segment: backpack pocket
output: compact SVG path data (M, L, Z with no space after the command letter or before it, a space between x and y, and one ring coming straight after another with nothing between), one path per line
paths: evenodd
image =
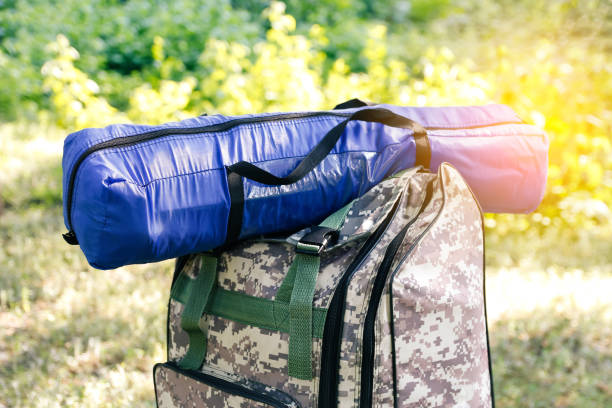
M180 368L175 364L170 362L156 365L153 369L157 408L166 408L192 406L205 406L211 408L298 408L301 406L292 397L283 392L268 386L214 369L207 367L202 367L201 371L185 370Z

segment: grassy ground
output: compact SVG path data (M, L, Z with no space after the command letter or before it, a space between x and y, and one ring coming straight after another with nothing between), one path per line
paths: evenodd
M172 262L102 271L90 269L78 248L66 245L59 234L64 231L61 210L61 148L64 134L56 129L37 126L0 125L0 407L101 406L154 406L151 370L153 364L164 359L165 309L171 276ZM546 267L523 265L519 268L490 266L487 275L487 294L497 402L499 407L600 407L612 405L612 277L609 265L589 265L586 270L556 266L552 264ZM490 254L502 253L504 241L495 242Z

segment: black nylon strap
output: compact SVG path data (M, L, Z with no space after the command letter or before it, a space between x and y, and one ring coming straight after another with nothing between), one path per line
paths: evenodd
M347 109L361 107L372 105L372 104L361 100L357 98L352 99L344 102L337 105L333 108L334 110Z
M425 137L415 133L414 137L416 144L416 156L415 165L422 165L428 171L430 167L431 155L431 150L428 139L425 134ZM347 109L377 105L374 103L364 101L358 98L354 98L337 105L332 109L336 110Z
M422 165L425 171L430 171L431 153L431 149L428 136L426 130L421 127L422 130L418 132L415 129L413 136L415 140L416 147L415 156L415 166Z
M227 168L227 179L230 198L230 209L228 219L226 238L224 245L226 245L237 241L240 235L243 219L244 195L243 184L243 180L241 176Z
M428 138L415 134L414 136L416 144L416 156L415 165L422 165L427 171L430 167L431 155L431 150ZM360 107L377 105L374 103L364 101L358 98L354 98L337 105L333 108L335 110L348 109Z
M319 164L331 151L342 134L348 123L352 120L359 120L379 123L389 126L408 129L412 129L416 144L416 165L422 165L428 169L431 154L429 150L429 144L426 131L421 125L409 119L384 108L371 108L357 111L330 130L308 155L304 158L292 172L285 177L278 177L248 162L242 161L227 167L230 171L257 182L268 185L286 185L294 183L302 178Z

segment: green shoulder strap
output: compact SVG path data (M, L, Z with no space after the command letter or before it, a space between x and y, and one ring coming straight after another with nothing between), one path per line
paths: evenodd
M278 301L287 296L287 293L291 293L289 301L290 305L289 356L288 371L290 376L301 379L312 380L312 349L313 327L313 300L316 282L320 267L320 257L317 248L312 248L312 253L304 253L309 251L308 245L300 247L301 243L297 243L297 247L301 252L297 253L284 281L279 289L276 299ZM352 205L351 202L324 220L319 226L336 230L340 229Z
M188 299L181 317L181 326L187 333L189 337L189 343L188 350L186 354L179 363L180 368L196 370L202 365L206 354L207 340L207 330L200 328L199 323L207 304L212 290L216 282L217 268L217 258L209 255L203 255L200 271L192 285L189 285Z

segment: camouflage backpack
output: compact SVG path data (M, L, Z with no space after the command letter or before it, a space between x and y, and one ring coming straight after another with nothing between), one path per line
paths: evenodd
M153 368L158 407L469 407L488 407L492 405L492 386L484 296L483 226L480 208L466 183L452 166L443 163L436 175L412 168L384 181L319 224L285 237L268 237L238 243L220 253L199 254L178 258L168 311L168 361Z

